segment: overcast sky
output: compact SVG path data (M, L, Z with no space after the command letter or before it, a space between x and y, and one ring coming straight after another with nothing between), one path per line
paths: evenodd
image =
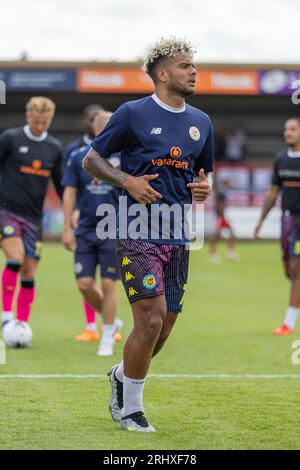
M300 0L142 0L0 0L0 60L19 58L23 51L27 51L29 59L90 60L112 60L131 61L144 56L147 45L161 36L177 35L187 37L197 48L196 60L200 62L235 62L300 63L299 31L300 13Z

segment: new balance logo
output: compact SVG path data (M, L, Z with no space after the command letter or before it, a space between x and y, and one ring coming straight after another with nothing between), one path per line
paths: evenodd
M162 130L162 128L157 127L153 127L151 131L151 134L155 134L157 135L161 134Z

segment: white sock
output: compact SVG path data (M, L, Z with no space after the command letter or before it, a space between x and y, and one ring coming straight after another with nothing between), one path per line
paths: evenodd
M86 325L86 329L89 330L96 331L97 329L97 325L94 321L93 323L87 323Z
M12 320L13 320L14 316L14 313L12 311L8 312L6 311L2 311L2 323Z
M114 340L115 326L114 324L103 324L103 330L101 340L101 344L110 345L114 344Z
M116 370L115 374L117 379L121 382L123 383L124 369L124 365L123 361L121 361L117 369Z
M99 346L99 352L108 350L112 352L115 341L114 339L115 327L113 323L113 325L109 324L103 324L103 329L101 338Z
M297 307L293 307L289 306L287 310L286 315L284 322L285 325L292 329L294 329L296 324L296 321L298 316L299 310Z
M103 324L103 335L106 336L112 336L113 338L115 331L115 325L113 324Z
M120 331L123 327L123 321L119 318L117 318L114 323L116 331Z
M126 416L139 411L144 411L143 402L143 398L142 400L144 386L145 382L145 378L143 379L139 379L129 378L124 375L123 378L123 390L124 412L124 416Z

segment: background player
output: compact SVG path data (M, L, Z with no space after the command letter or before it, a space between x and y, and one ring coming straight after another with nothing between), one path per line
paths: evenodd
M35 297L35 276L41 252L43 204L48 185L48 180L52 177L58 193L61 197L62 190L60 185L62 160L60 143L47 132L55 112L55 103L46 97L32 97L26 105L26 125L22 128L5 130L0 137L0 154L1 170L0 193L0 226L1 246L5 255L7 262L2 274L2 322L5 323L13 318L13 303L19 271L21 278L21 285L17 299L17 320L28 322L31 311L31 307Z
M278 154L274 161L271 185L268 191L263 207L261 216L259 221L255 228L255 237L258 238L264 221L270 211L275 204L280 191L282 195L282 200L281 204L282 208L281 243L285 273L291 283L291 287L289 300L289 304L283 324L272 333L277 336L289 335L293 333L298 315L300 302L300 118L296 117L286 121L284 128L284 136L287 146L286 150Z
M82 116L82 125L84 130L84 134L80 138L70 142L67 146L64 153L64 160L66 164L70 156L73 151L90 144L95 137L94 128L93 124L95 116L101 112L106 110L100 105L96 104L92 104L87 106L83 109Z
M228 190L230 186L227 180L222 181L218 181L214 189L214 195L215 199L214 204L214 210L216 218L215 223L215 227L214 231L210 240L209 249L209 258L211 262L218 263L221 261L220 257L217 253L217 244L220 239L225 239L227 246L227 251L226 255L227 259L234 262L240 260L235 250L235 236L231 225L229 221L226 217L225 210L227 206L227 196Z
M124 362L112 368L110 372L112 383L112 394L110 406L112 417L120 422L122 428L142 432L154 432L153 428L145 417L142 397L145 380L151 359L163 346L181 309L188 268L188 252L185 248L186 240L181 236L178 240L172 231L169 238L164 238L162 225L158 237L151 235L150 205L165 203L168 207L177 203L179 208L191 203L191 191L197 200L203 201L211 192L211 184L205 175L212 171L212 148L213 134L210 120L207 115L197 109L185 104L185 97L194 94L196 82L196 70L192 59L193 49L187 41L174 39L162 39L151 50L145 64L146 70L155 83L155 95L126 103L117 110L104 130L92 143L84 163L84 168L96 177L122 187L127 191L129 211L133 204L140 203L142 211L148 209L148 224L140 230L148 231L148 239L117 239L117 255L122 279L133 313L134 325L125 345L123 356ZM112 153L122 151L121 156L122 171L112 167L107 160ZM195 174L200 170L200 183L192 183Z
M115 324L117 305L117 281L119 277L115 252L115 240L99 240L96 233L96 227L101 218L96 216L97 207L101 204L113 204L115 208L118 204L119 189L104 182L98 182L82 169L82 161L89 148L85 146L72 153L67 163L63 181L65 188L63 200L64 214L64 223L63 242L66 248L75 252L74 267L78 287L87 302L103 316L103 332L98 351L99 356L109 356L113 354L113 347L116 330L120 325L120 320ZM99 338L96 321L88 323L84 332L80 335L82 340L94 340ZM111 113L102 112L94 118L95 135L101 132L109 120ZM79 196L81 202L78 226L75 230L76 239L72 224L72 213L77 195ZM101 268L101 291L95 284L95 273L98 263ZM109 161L118 167L120 163L120 155L113 155Z
M74 151L76 151L80 148L85 147L87 152L89 148L89 145L95 136L94 128L93 124L95 116L105 109L102 106L97 104L90 104L83 109L82 116L82 122L84 133L80 139L77 139L69 143L66 148L64 154L64 169L68 160ZM84 332L76 337L77 340L81 341L98 340L100 335L95 330L92 335L91 332L90 326L96 323L96 310L83 298L83 306L85 314L86 322L88 326L87 331ZM80 200L77 192L77 200L72 215L72 222L75 228L77 228L80 211Z

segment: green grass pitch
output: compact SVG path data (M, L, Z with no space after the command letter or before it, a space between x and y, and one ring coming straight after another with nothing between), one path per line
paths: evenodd
M156 434L127 433L111 420L107 409L110 386L107 378L0 378L0 449L243 449L300 449L299 421L300 409L299 378L152 378L147 379L144 399L146 415L157 430ZM207 250L192 252L188 286L184 310L166 347L152 363L150 374L300 374L300 366L291 365L292 341L300 338L299 325L294 337L272 338L272 330L281 323L287 304L289 286L282 273L278 243L241 243L238 248L242 261L236 264L225 261L219 265L210 264L207 259ZM106 374L110 367L120 359L123 343L116 346L115 358L100 358L96 356L97 343L82 344L75 341L74 337L83 328L83 317L80 296L76 289L72 271L72 256L58 244L46 244L37 279L38 293L31 320L34 336L33 348L25 350L7 350L7 365L0 365L0 374ZM119 315L125 320L125 332L129 331L131 324L130 310L120 285L120 302Z

